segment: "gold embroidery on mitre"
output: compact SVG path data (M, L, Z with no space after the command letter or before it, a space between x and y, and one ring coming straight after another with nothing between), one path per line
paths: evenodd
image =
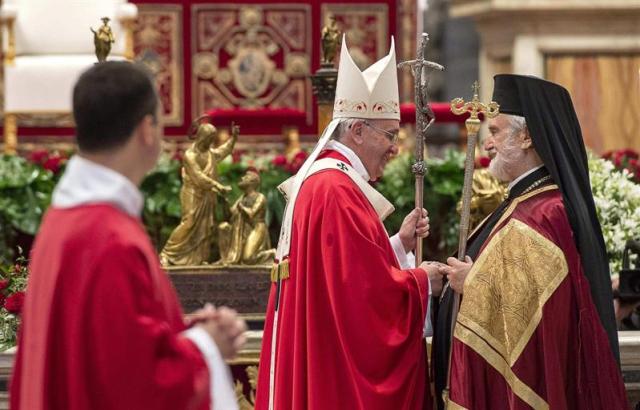
M489 343L507 362L511 367L516 362L540 322L544 305L567 275L568 267L563 253L556 245L524 223L516 219L512 219L495 235L474 264L464 285L464 296L460 309L458 321Z

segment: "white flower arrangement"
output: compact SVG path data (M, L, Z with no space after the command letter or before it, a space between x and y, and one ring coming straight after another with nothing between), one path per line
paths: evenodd
M640 185L632 182L632 176L626 169L616 170L614 164L608 160L596 157L589 153L589 168L592 191L609 258L609 263L612 276L617 276L622 268L622 257L624 248L628 239L640 239Z

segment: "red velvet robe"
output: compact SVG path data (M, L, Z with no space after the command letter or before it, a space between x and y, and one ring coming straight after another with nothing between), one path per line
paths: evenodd
M209 404L209 376L205 362L200 352L192 342L179 335L184 328L181 309L170 281L161 269L157 255L140 222L110 205L97 204L48 211L34 245L18 350L11 387L11 408L30 410L53 409L67 410L134 409L206 409Z
M465 283L464 293L453 341L450 396L453 409L460 408L484 410L544 408L557 409L628 409L622 378L592 300L560 192L553 186L539 189L514 201L483 246Z
M340 170L325 170L310 176L302 186L294 212L290 258L290 277L282 281L275 369L275 408L304 410L353 409L412 409L431 408L428 389L426 347L422 332L427 305L428 277L422 269L401 270L383 225L365 196L350 178ZM275 284L270 294L260 361L256 403L256 410L267 409L269 400L269 374L275 291ZM320 156L336 158L348 163L342 155L334 151L327 151Z

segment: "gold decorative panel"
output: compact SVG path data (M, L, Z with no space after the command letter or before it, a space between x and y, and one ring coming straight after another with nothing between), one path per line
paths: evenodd
M388 5L383 3L337 4L322 4L321 26L328 24L330 16L335 16L339 29L346 34L348 47L353 60L363 70L389 52L389 34Z
M567 88L571 94L580 123L586 145L599 154L616 149L640 147L640 57L640 53L628 54L559 55L546 55L546 78Z
M223 108L229 109L240 108L248 109L259 108L287 108L308 112L310 124L312 111L310 83L307 78L311 71L312 44L311 39L311 6L306 4L200 4L192 6L192 46L193 58L192 79L193 117L210 109Z
M398 23L396 39L397 43L398 62L410 60L415 58L417 46L417 26L418 12L417 1L413 0L398 0ZM403 69L398 71L400 94L400 98L401 102L414 102L414 86L413 77L410 70Z
M183 114L183 79L182 48L183 37L182 24L182 6L175 5L141 4L139 8L139 14L134 27L134 43L135 59L148 67L155 76L160 98L162 103L164 124L171 126L180 126L184 123Z

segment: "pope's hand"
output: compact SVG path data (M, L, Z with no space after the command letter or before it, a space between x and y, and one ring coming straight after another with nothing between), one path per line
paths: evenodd
M399 232L399 237L406 252L412 251L416 245L416 237L419 237L423 238L428 236L430 227L429 222L428 213L426 209L422 209L422 216L420 210L416 208L405 217Z
M436 262L430 262L426 261L422 262L419 268L423 269L428 274L431 290L431 294L436 297L440 296L443 286L443 276L440 270L440 265L447 266Z
M452 289L461 294L463 293L464 283L473 264L473 262L469 256L466 255L465 262L460 261L456 258L450 257L446 260L448 265L440 268L440 272L446 276Z

